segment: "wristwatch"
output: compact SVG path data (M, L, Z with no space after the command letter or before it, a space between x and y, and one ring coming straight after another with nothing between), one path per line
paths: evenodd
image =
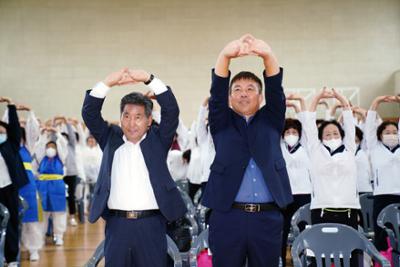
M152 74L151 74L149 79L143 83L146 85L150 84L153 80L154 79L154 75Z

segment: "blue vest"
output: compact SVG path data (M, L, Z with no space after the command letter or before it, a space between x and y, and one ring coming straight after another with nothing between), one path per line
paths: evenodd
M40 194L42 202L43 210L49 212L59 212L66 211L66 193L65 184L63 180L63 164L58 156L49 159L46 155L41 162L39 168L39 178L37 184Z
M22 220L23 223L42 221L42 211L41 204L39 200L39 197L36 186L36 180L32 170L32 158L29 152L25 146L21 146L19 152L21 158L27 175L29 180L28 184L19 189L19 193L25 200L28 204L28 208L26 211Z

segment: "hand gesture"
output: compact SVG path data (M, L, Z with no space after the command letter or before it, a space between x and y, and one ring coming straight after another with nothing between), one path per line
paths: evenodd
M118 85L123 85L131 83L135 83L135 82L131 77L129 74L128 69L129 68L124 68L120 70L112 73L107 76L103 82L108 86L111 87Z
M24 111L30 111L31 110L30 107L29 107L25 105L19 104L21 105L17 105L16 108L17 110Z
M133 83L145 82L149 80L150 78L150 74L147 72L143 70L133 70L129 69L128 72L128 74L130 78Z

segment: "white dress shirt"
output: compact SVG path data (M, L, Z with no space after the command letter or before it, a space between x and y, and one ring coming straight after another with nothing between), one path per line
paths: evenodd
M110 193L107 204L109 209L113 209L129 211L134 210L141 210L158 209L158 205L154 193L150 180L149 174L140 146L141 141L146 138L146 133L139 142L135 144L127 140L125 136L123 136L124 144L122 145L115 151L113 161L111 173L111 186ZM100 81L90 92L91 97L104 98L110 89L107 85ZM155 77L152 82L148 85L156 95L158 95L168 90L164 83Z

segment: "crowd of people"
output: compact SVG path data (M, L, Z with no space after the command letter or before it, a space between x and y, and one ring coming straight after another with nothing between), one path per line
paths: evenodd
M29 251L30 261L38 261L51 217L55 246L63 246L63 237L67 226L77 226L76 185L82 180L87 187L86 212L90 210L89 221L94 223L101 215L106 221L106 266L164 266L165 249L165 222L176 220L184 215L185 207L173 181L188 181L190 198L201 188L203 204L212 210L210 220L210 245L215 266L241 266L247 261L250 266L278 266L280 256L285 264L287 239L290 229L290 221L295 211L310 202L312 223L342 223L357 229L361 222L359 196L363 193L372 193L374 197L374 222L382 209L389 204L400 203L400 168L399 121L382 120L377 110L381 104L400 104L400 96L390 95L378 96L367 109L352 105L348 99L337 90L325 88L315 94L309 104L300 94L284 93L281 83L283 72L268 44L250 35L246 35L229 43L222 49L212 74L211 95L199 102L198 116L188 128L179 117L179 108L171 89L153 75L141 70L122 69L109 75L87 92L82 111L83 121L58 115L46 121L37 119L32 108L12 102L10 98L0 97L0 103L8 104L0 125L0 202L10 211L10 219L7 229L5 252L6 261L12 266L16 262L20 247ZM112 124L101 117L101 105L112 86L144 82L152 90L145 94L131 92L121 100L121 120ZM251 72L241 72L230 79L229 63L232 59L253 54L262 58L265 70L263 74L265 95L263 99L261 80ZM386 250L385 234L375 224L375 246L380 250ZM29 204L21 222L18 218L19 195ZM317 107L326 110L322 119L317 116ZM288 117L288 109L295 110L295 116ZM22 223L22 233L19 239L18 224ZM129 253L120 247L129 248Z

